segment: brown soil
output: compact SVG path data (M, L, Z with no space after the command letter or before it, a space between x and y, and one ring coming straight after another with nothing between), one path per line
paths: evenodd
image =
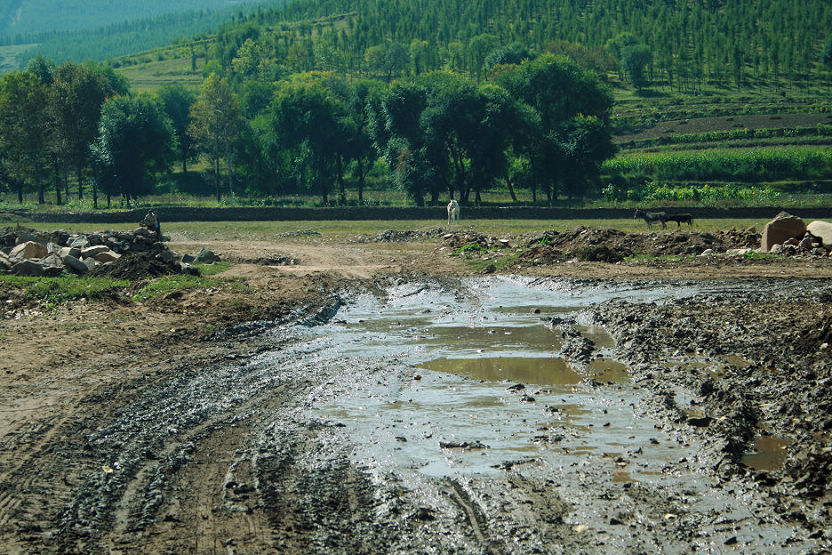
M829 124L832 119L828 114L797 114L757 115L741 115L695 118L661 122L646 130L636 133L616 136L615 142L620 143L658 138L673 134L680 134L699 133L737 129L769 129L815 127L819 124Z
M224 288L178 292L143 303L116 296L101 301L77 302L52 308L22 302L16 291L0 290L0 525L0 542L6 552L216 552L258 553L268 550L327 552L330 546L315 544L304 528L303 477L291 462L292 452L271 463L284 481L260 492L271 511L247 503L249 469L235 457L257 417L247 418L248 410L278 407L308 385L287 384L239 405L234 418L205 422L178 443L183 451L149 453L146 459L180 461L164 467L166 484L158 502L162 506L143 521L141 506L156 507L145 499L130 499L136 482L148 478L146 466L131 469L131 481L106 488L107 477L120 475L112 461L96 459L88 449L97 431L156 388L201 368L249 358L276 345L259 335L255 321L286 321L315 317L332 302L333 294L346 289L378 290L391 280L458 277L475 273L463 258L449 255L453 248L441 239L404 242L334 242L316 236L265 241L195 241L176 235L168 245L175 252L194 252L202 246L235 263L224 276L241 278L251 289L247 292ZM617 232L584 230L599 241L581 243L575 234L564 234L551 245L534 247L500 272L607 280L724 280L771 278L782 280L832 278L832 258L804 257L755 260L731 257L604 262L580 262L562 253L610 239L618 249L642 252L645 244L679 245L676 254L692 254L711 245L698 234L672 231L624 235ZM314 518L343 518L348 536L351 522L358 526L371 519L372 489L360 472L350 466L335 478L339 489L318 502L332 510ZM105 527L77 529L79 522L99 522L89 514L82 520L77 492L92 474L113 497L112 514ZM464 490L453 481L447 494L467 508L462 517L476 528L484 524ZM540 498L540 508L561 504L555 493L546 498L547 484L532 484L521 491ZM383 545L384 531L377 531L378 544L337 544L349 551L373 551ZM429 549L430 535L420 527L412 549ZM725 246L731 233L713 234L709 242ZM427 509L412 517L418 521L433 519ZM509 243L524 246L532 238L514 237ZM738 244L747 236L733 231ZM64 522L76 523L73 529L61 528Z

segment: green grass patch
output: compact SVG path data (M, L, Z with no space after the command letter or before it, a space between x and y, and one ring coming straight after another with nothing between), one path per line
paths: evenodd
M492 271L498 272L506 267L511 265L517 260L521 253L522 252L517 252L505 256L490 258L486 260L479 258L474 258L466 260L467 265L475 271L482 272L486 270L489 266L493 266Z
M232 266L231 262L224 261L220 261L212 264L194 264L193 266L197 268L200 272L203 277L213 276L224 272Z
M634 253L636 254L624 258L625 261L646 262L656 261L673 262L681 262L693 260L697 258L696 255L666 255L654 256L641 253Z
M176 292L196 289L227 288L237 291L244 292L253 290L240 279L234 278L224 278L200 276L195 276L184 274L178 274L161 278L150 283L139 291L133 296L133 301L143 301L150 300Z
M455 256L459 256L478 255L486 253L487 249L481 245L477 243L472 243L454 250L452 253Z
M744 258L751 260L780 260L788 258L784 254L768 253L764 253L755 251L751 251L743 255Z
M0 275L0 289L17 289L23 291L22 299L42 301L52 306L59 304L84 298L92 300L107 297L130 286L131 282L127 280L120 280L107 277L91 277L61 276L53 278Z

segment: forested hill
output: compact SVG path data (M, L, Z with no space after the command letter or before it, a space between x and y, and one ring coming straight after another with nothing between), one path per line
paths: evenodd
M139 1L121 0L0 0L0 36L32 35L52 31L62 31L88 29L139 19L148 19L163 15L189 11L212 10L254 2L258 0L237 0L233 2L226 0L143 0Z
M751 79L774 80L783 78L795 81L807 77L816 67L832 24L832 3L828 0L803 0L795 3L778 0L518 0L297 0L285 8L250 15L252 25L229 27L218 37L220 62L228 68L241 40L260 34L265 52L286 63L290 71L316 69L355 71L376 54L370 48L400 45L409 50L411 64L419 64L418 71L442 67L477 75L481 70L486 56L497 47L515 43L526 49L558 51L576 44L589 48L585 51L569 53L605 70L602 53L591 49L605 46L609 40L624 33L632 34L622 46L645 45L649 52L648 77L685 85L705 81L729 85ZM264 33L264 26L287 22L309 21L312 25L301 25L291 34L286 28Z

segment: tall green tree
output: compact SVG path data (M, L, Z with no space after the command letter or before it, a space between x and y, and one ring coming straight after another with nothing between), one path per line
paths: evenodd
M271 108L271 126L276 147L280 150L294 152L296 160L305 165L312 181L311 188L319 193L324 205L328 204L332 184L338 179L339 161L343 155L345 137L343 121L344 107L342 99L333 93L333 89L326 81L332 77L328 74L310 73L301 75L280 85Z
M501 73L497 80L515 98L519 99L537 112L540 124L539 134L525 141L526 150L535 180L545 192L550 202L558 197L558 183L562 182L566 166L562 163L564 158L563 139L576 118L592 116L603 126L608 126L613 100L610 90L600 83L596 74L581 68L568 59L544 54L535 60L524 62L513 71Z
M227 81L213 72L203 83L198 97L191 109L191 118L192 122L189 133L211 164L213 181L215 185L217 201L222 200L220 163L224 158L228 169L227 181L230 200L234 202L233 177L233 168L234 144L242 125L242 121L239 98L231 89Z
M103 105L98 135L91 147L96 178L96 182L108 196L119 195L130 205L131 199L136 200L139 196L149 194L153 191L153 176L167 170L175 158L176 140L172 124L156 98L148 95L140 95L134 98L117 96ZM97 197L96 189L93 197Z
M640 90L644 88L647 82L645 71L646 67L652 60L652 52L645 44L636 44L625 47L621 53L621 62L625 74L632 85Z
M90 162L89 146L96 137L103 103L117 93L114 83L106 72L92 66L66 62L54 70L54 81L50 87L49 102L49 112L54 124L56 146L67 166L74 169L78 187L78 199L83 198L83 175Z
M177 140L180 159L183 173L187 173L187 163L193 156L192 139L189 133L191 108L196 100L196 94L179 84L165 84L157 93L161 101L163 109L171 121Z
M50 128L46 111L48 86L37 75L28 71L18 71L5 74L0 79L0 164L3 168L2 172L17 194L19 202L23 203L23 193L31 187L38 191L38 203L45 203L44 185L46 178L48 162L48 145L50 137Z

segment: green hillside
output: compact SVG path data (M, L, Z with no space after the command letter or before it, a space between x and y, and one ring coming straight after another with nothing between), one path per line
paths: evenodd
M149 174L138 189L126 190L101 138L97 169L81 144L71 173L62 160L41 160L41 150L31 149L32 162L9 154L7 188L22 194L39 180L43 197L45 166L58 165L54 173L79 191L96 185L128 198L153 192L208 194L238 202L240 192L259 203L358 203L384 203L406 194L415 203L436 203L456 193L464 202L595 202L657 204L681 202L740 203L829 202L820 197L832 191L832 85L832 5L826 0L808 0L799 5L768 0L658 2L598 0L407 0L297 0L281 8L238 11L211 34L199 33L151 49L139 46L165 38L126 22L121 32L88 31L89 58L101 58L137 92L152 93L118 104L125 114L110 113L113 123L132 110L153 112L163 105L176 125L179 170L160 178L158 168L171 168L172 149L148 166L161 182L152 186ZM79 67L66 70L65 85L36 81L49 70L42 63L37 74L10 80L8 110L15 115L14 95L43 85L45 98L63 99L51 86L71 86ZM93 66L110 84L105 97L121 87L111 69ZM189 28L165 17L167 33ZM6 147L11 154L19 145L9 139ZM30 128L23 122L17 129L23 137Z
M4 36L9 37L40 34L52 31L69 31L83 29L90 29L133 20L155 18L159 16L190 11L215 10L254 2L258 0L181 0L143 0L139 2L127 2L120 0L0 0L0 37Z

